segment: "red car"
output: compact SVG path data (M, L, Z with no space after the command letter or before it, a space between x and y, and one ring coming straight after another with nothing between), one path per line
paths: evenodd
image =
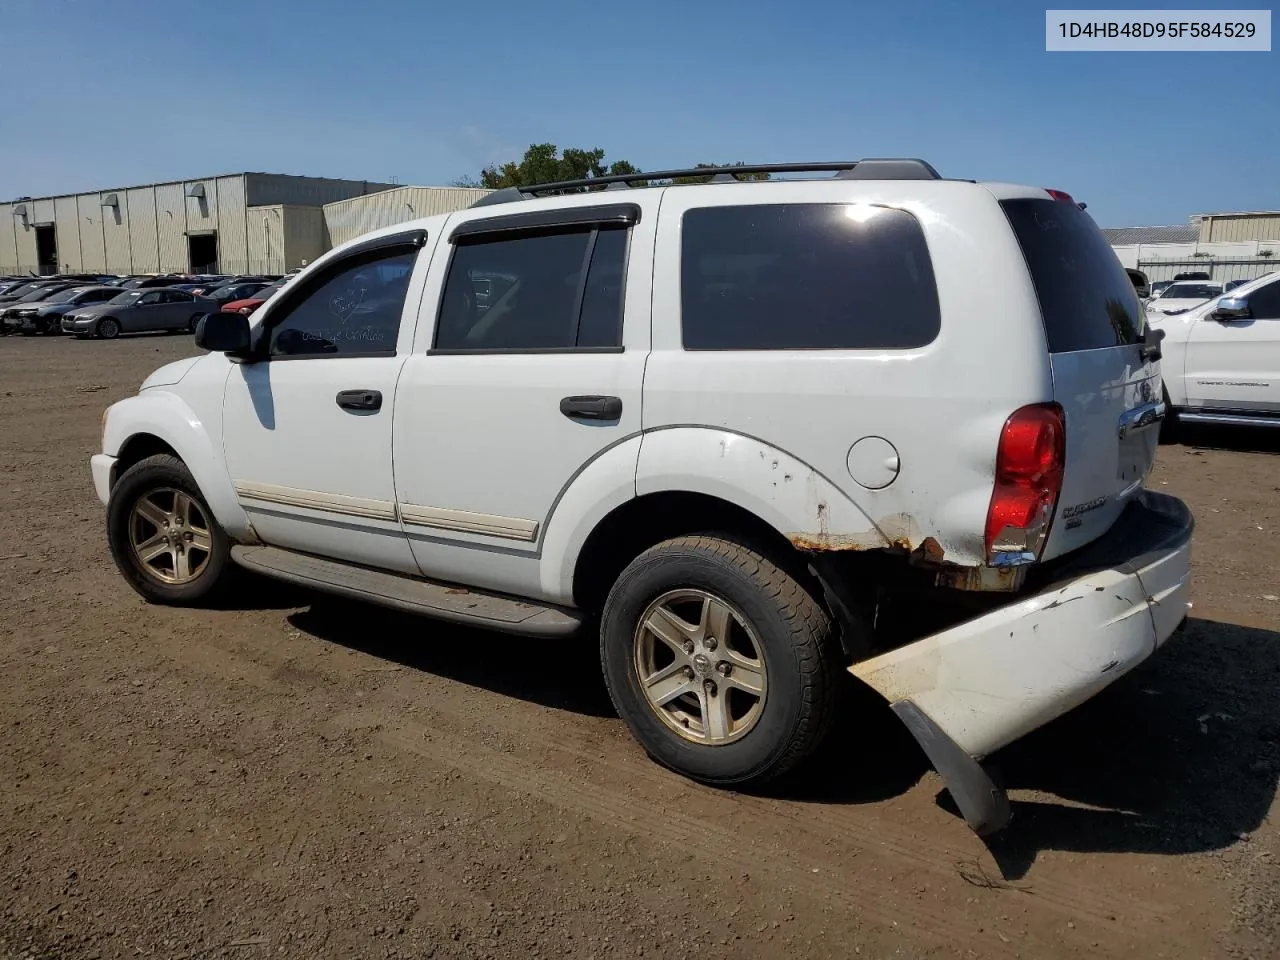
M262 288L250 297L229 302L223 305L220 312L239 313L245 315L251 314L284 285L281 281Z

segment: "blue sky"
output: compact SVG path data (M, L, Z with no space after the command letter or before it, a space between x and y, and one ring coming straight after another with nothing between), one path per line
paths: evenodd
M1043 3L690 3L513 3L497 0L472 5L386 0L286 2L230 0L6 0L0 13L5 91L0 103L0 196L35 196L247 170L443 185L492 161L516 158L531 141L603 149L648 170L711 161L777 161L920 155L947 176L1007 180L1063 188L1082 200L1103 226L1180 223L1196 212L1280 207L1280 53L1045 53Z

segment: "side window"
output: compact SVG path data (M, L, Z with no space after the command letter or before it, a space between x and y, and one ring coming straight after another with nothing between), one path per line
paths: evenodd
M930 343L940 331L940 310L932 265L922 229L914 217L904 211L863 204L776 204L692 209L683 214L681 288L683 343L685 350L818 349L909 349Z
M289 293L289 298L270 315L268 354L274 357L293 356L394 355L406 293L417 249L391 251L381 250L339 262Z
M1247 299L1254 318L1260 320L1280 320L1280 278L1254 291Z
M144 294L137 300L136 305L141 306L147 306L154 305L161 302L161 298L162 294L158 291L152 291Z
M456 243L445 286L434 342L435 350L515 351L520 350L571 350L585 348L616 348L621 345L622 294L629 231L622 228L600 228L550 234L465 238Z

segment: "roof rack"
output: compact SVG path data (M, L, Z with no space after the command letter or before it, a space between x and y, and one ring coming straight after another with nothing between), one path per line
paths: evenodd
M935 168L924 160L912 158L869 158L864 160L809 163L783 163L706 167L611 175L505 188L488 194L471 205L482 206L532 198L540 195L602 187L610 189L627 189L633 184L648 186L654 181L668 181L686 177L708 177L712 183L737 182L737 175L765 173L769 174L833 172L836 179L859 180L938 180L942 178Z

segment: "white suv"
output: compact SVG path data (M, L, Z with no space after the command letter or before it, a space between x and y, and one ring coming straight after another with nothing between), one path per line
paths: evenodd
M1232 288L1227 294L1184 309L1160 314L1148 307L1149 322L1166 334L1162 344L1165 399L1170 408L1169 427L1179 422L1251 426L1280 426L1280 271Z
M324 255L250 317L214 313L196 334L210 354L165 366L105 414L102 452L91 461L115 559L130 584L155 603L195 604L226 585L231 562L269 576L448 620L547 638L598 628L604 677L620 716L656 760L704 783L745 786L786 772L817 746L835 710L841 669L881 692L916 736L975 830L999 829L1009 808L978 760L1092 696L1153 652L1186 619L1192 518L1180 501L1144 490L1162 414L1158 337L1147 333L1133 285L1092 221L1066 193L1029 187L944 179L920 160L647 173L645 188L611 177L492 194L474 208L375 232ZM835 175L737 183L739 173ZM660 181L694 174L715 178L692 186Z

